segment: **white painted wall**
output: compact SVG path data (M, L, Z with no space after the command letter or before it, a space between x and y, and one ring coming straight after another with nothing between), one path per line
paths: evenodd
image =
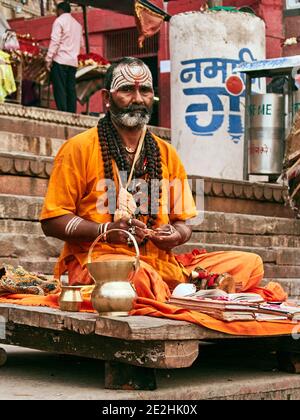
M232 96L225 89L225 81L239 62L265 58L265 24L261 19L253 15L245 13L221 12L197 12L179 14L172 17L170 29L171 69L171 109L172 143L178 151L189 175L196 175L238 180L243 180L244 105L245 101L244 96ZM252 90L260 91L258 84Z

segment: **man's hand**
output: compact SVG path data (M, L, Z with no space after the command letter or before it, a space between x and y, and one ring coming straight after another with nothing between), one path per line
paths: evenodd
M172 225L166 224L167 225L162 225L158 228L154 230L155 234L151 236L150 235L150 240L160 249L162 250L169 251L173 248L182 243L182 240L180 232L175 229Z
M51 61L46 61L45 63L47 71L50 72L51 71L52 63Z
M132 218L128 221L127 219L122 218L117 222L113 222L109 224L107 232L113 229L120 229L128 231L132 233L136 240L138 244L141 244L144 239L146 234L144 230L148 227L144 223L136 219ZM127 243L130 238L125 232L113 232L107 234L107 243Z

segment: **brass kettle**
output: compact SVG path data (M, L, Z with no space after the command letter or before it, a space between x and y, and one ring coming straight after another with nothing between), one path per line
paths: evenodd
M95 282L95 287L92 293L91 298L93 308L101 315L122 316L127 316L129 311L132 309L134 300L137 296L133 285L128 278L130 273L139 269L140 265L140 255L138 246L135 237L129 232L122 229L110 229L106 234L116 231L121 231L127 234L133 243L136 251L136 256L129 260L96 261L92 263L92 252L95 245L105 235L103 234L98 236L89 249L87 267L90 274Z

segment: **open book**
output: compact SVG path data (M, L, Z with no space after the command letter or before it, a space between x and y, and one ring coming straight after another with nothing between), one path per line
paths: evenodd
M171 298L185 298L195 300L211 299L213 300L233 302L249 302L258 303L264 301L262 297L258 294L252 293L228 293L223 290L219 289L211 289L195 291L194 285L190 284L183 284L176 287L173 292ZM192 289L194 291L191 293Z

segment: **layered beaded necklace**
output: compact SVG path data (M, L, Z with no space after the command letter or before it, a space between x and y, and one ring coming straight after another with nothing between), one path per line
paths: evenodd
M148 228L152 228L155 224L157 217L161 195L160 181L162 180L162 167L160 150L156 140L152 137L151 133L147 130L144 141L144 144L139 158L135 166L133 174L134 178L144 178L148 185L148 213L147 224ZM114 180L113 172L112 159L116 162L119 171L126 171L128 179L135 151L127 150L122 141L116 129L112 123L109 113L107 113L105 117L99 120L98 125L98 134L104 165L105 178ZM159 197L158 201L152 204L151 197ZM113 192L110 196L108 188L108 201L113 200ZM137 213L134 217L140 218L143 214ZM140 204L137 199L136 203L139 209ZM128 191L133 193L133 191Z

